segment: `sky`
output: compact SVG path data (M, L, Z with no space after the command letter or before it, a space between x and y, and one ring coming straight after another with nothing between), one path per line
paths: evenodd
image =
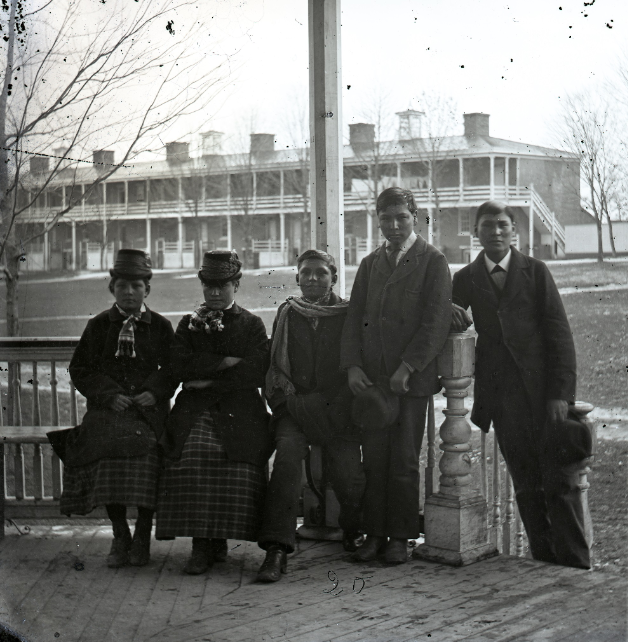
M418 107L417 98L422 91L437 92L457 100L462 134L462 112L490 113L490 135L530 143L551 146L555 141L552 128L566 94L584 90L609 91L602 84L612 81L613 72L624 55L628 65L628 3L624 0L514 0L510 2L484 0L342 0L342 76L345 131L348 123L364 121L364 113L377 97L385 97L393 112ZM308 63L307 2L303 0L254 0L234 2L207 0L203 6L204 20L213 26L205 44L215 53L228 56L232 74L211 118L211 128L227 132L230 138L247 128L253 114L255 130L276 134L279 147L287 145L286 119L295 102L307 103Z

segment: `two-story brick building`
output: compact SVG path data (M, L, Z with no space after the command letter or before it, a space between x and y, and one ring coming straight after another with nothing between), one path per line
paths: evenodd
M199 154L190 155L188 142L168 143L164 160L121 167L59 221L56 227L27 249L27 269L101 269L109 266L118 246L148 249L158 267L193 268L204 249L233 248L247 257L249 266L289 265L309 243L308 149L276 150L273 134L252 134L249 152L241 154L222 154L220 132L206 132ZM412 189L421 209L420 232L434 241L452 262L467 262L477 250L472 234L475 207L491 197L510 203L516 215L519 248L545 259L563 255L565 239L564 225L590 222L580 206L578 158L564 151L490 137L488 114L464 114L464 135L446 137L436 141L421 137L421 112L409 111L399 113L399 131L395 140L377 141L371 123L350 124L350 142L344 149L344 208L347 264L355 264L380 241L373 205L375 193L392 184ZM43 224L52 214L93 182L101 168L115 161L112 151L94 151L95 165L56 175L43 195L17 223L18 237ZM36 158L31 165L30 185L47 178L47 158Z

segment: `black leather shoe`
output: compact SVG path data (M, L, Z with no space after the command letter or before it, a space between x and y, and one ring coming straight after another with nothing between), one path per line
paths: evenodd
M146 566L150 559L150 539L147 540L139 537L134 537L129 552L129 564L132 566Z
M407 555L407 539L394 538L390 538L385 550L384 557L385 561L390 564L397 564L406 563L408 558Z
M266 557L257 574L257 581L267 583L280 581L281 573L287 573L287 555L285 551L278 547L271 547L266 553Z
M114 537L110 551L110 552L107 558L107 566L110 568L119 568L128 564L129 558L129 551L132 541L130 533L129 533L119 537Z
M363 545L361 546L353 553L352 558L354 561L361 562L371 561L375 559L382 548L387 542L387 538L384 537L368 536L367 537Z
M210 540L207 538L193 538L192 552L183 569L184 574L197 575L205 573L212 566L213 562L211 555Z
M228 545L226 539L212 538L211 543L211 550L214 562L226 562L228 555Z
M344 531L343 534L342 544L345 551L350 552L354 552L363 544L364 540L364 535L358 532L354 532Z

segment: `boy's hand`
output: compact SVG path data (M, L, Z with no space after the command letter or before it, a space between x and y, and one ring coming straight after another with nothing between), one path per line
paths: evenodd
M220 364L216 369L216 371L221 371L234 366L238 364L243 358L235 357L228 356L223 358L222 362Z
M123 412L133 404L133 400L131 397L117 393L113 398L110 403L110 408L117 412Z
M547 401L546 409L548 421L553 424L562 422L566 420L568 411L568 405L567 401L555 399L551 399Z
M399 395L403 395L407 393L409 389L409 380L411 373L405 364L402 362L398 368L392 376L390 380L390 387L393 393Z
M465 309L455 304L452 304L452 322L451 327L452 331L457 332L464 332L473 323L467 313Z
M372 385L372 383L364 372L360 366L351 366L348 370L348 384L351 391L354 395L364 391L368 387Z
M210 388L213 384L213 380L194 380L186 382L182 385L185 390L200 390Z
M144 407L154 406L157 402L156 398L152 392L148 391L144 391L133 398L133 401L137 406Z

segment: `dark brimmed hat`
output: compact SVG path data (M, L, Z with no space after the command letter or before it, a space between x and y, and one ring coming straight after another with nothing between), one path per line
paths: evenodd
M597 442L594 428L580 419L579 415L570 408L566 420L553 425L546 426L545 446L549 458L556 464L560 466L567 466L581 461L596 454Z
M141 250L131 249L119 249L113 268L109 270L112 277L116 277L130 279L151 279L152 275L152 265L150 257L147 253Z
M242 275L241 269L242 264L238 257L237 253L231 251L215 250L204 253L202 265L198 275L199 279L204 282L216 282L221 284L240 279Z
M375 385L371 385L365 390L355 396L352 404L351 415L353 423L365 431L372 432L384 429L395 421L399 414L400 404L399 397L391 391L388 377L380 377Z

